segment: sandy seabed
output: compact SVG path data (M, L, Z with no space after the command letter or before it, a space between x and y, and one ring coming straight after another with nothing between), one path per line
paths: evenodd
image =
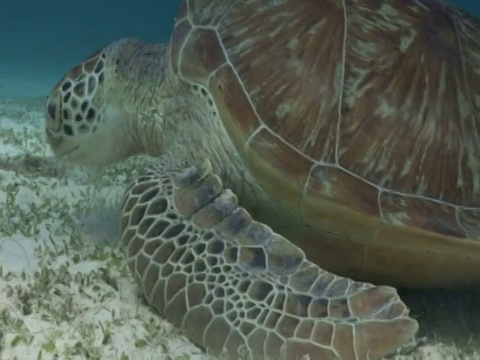
M59 163L54 159L44 141L42 99L0 100L0 222L0 360L69 359L156 359L213 359L185 338L179 330L171 326L145 304L125 264L122 250L118 242L117 212L124 188L152 159L139 158L99 171L92 171ZM388 358L393 359L480 359L479 345L480 325L480 294L457 295L409 293L405 295L414 315L419 317L422 328L419 344Z

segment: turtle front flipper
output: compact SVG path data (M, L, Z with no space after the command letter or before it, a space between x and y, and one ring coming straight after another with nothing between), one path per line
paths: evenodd
M148 302L175 325L182 328L190 339L216 355L226 352L228 358L239 359L242 353L249 359L299 359L308 354L311 359L374 359L387 354L414 337L418 327L417 322L408 316L408 310L392 287L378 287L333 275L307 260L303 251L265 225L252 220L247 211L238 205L235 195L223 187L220 177L193 167L178 173L168 173L152 171L135 181L126 193L121 221L123 241L127 248L129 266L140 284Z

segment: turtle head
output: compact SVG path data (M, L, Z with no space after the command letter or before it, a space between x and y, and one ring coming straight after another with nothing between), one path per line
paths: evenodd
M46 138L54 154L70 163L88 166L102 166L120 161L143 151L133 133L134 124L139 122L139 114L144 113L144 108L152 97L163 76L164 46L150 45L134 39L123 39L112 44L97 52L81 63L70 70L54 88L47 98L45 105L46 125L45 123Z

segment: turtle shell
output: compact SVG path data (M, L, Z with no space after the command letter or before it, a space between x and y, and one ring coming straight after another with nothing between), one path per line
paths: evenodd
M186 0L182 4L177 17L169 54L173 70L180 78L204 85L210 92L229 136L258 183L277 206L294 215L300 224L283 233L306 251L308 257L330 271L363 280L413 287L442 287L469 286L480 281L480 22L454 7L434 0L325 0L321 1L275 0Z

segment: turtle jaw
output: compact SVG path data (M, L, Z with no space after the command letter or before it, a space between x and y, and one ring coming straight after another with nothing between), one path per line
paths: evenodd
M74 115L80 113L79 109L75 111L62 102L62 94L54 91L47 99L45 106L45 138L56 158L69 164L96 167L101 167L121 161L136 153L125 135L121 133L122 127L119 123L125 116L121 111L106 107L95 107L97 118L89 124L81 121L71 121L63 116L65 108Z
M64 139L62 136L58 136L53 132L50 129L46 128L45 135L46 135L47 143L49 144L50 148L54 154L58 158L63 158L68 157L74 154L80 147L79 145L74 146L69 149L67 148L65 151Z
M46 132L46 138L54 155L58 160L75 165L91 167L102 167L122 161L132 155L132 152L122 150L120 145L115 146L114 142L107 140L92 140L78 144L71 144L61 137L56 137L52 132L47 129Z

